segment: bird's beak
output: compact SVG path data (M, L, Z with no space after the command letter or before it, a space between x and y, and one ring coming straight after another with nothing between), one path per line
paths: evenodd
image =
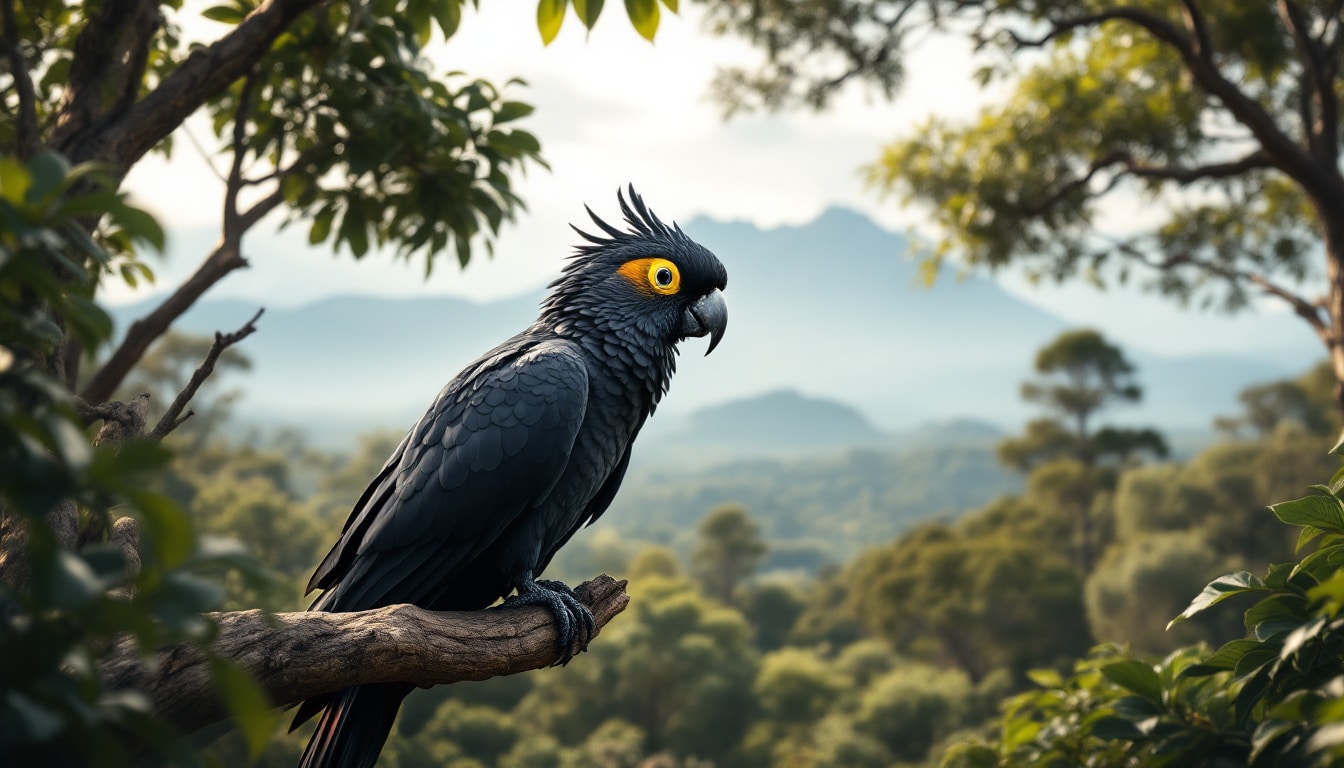
M722 292L716 289L689 307L684 314L680 331L682 338L691 337L711 336L706 355L713 351L723 337L727 322L727 308Z

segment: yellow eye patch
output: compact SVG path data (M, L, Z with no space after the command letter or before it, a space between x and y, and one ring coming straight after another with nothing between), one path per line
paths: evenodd
M626 262L617 270L621 275L634 284L636 288L642 292L664 295L674 295L680 290L680 274L677 265L667 259L657 258L641 258Z

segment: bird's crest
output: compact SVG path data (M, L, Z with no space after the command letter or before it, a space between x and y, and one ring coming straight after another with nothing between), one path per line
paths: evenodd
M674 223L671 227L660 220L647 206L631 184L628 188L628 201L624 191L618 190L618 200L621 211L630 230L623 231L605 221L585 204L585 209L596 226L606 233L607 237L592 234L572 225L576 233L590 244L578 246L572 259L587 255L609 246L644 238L684 238L686 234Z

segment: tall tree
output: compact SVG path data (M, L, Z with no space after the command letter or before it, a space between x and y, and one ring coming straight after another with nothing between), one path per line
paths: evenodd
M753 574L768 550L758 523L740 506L727 505L712 510L700 522L697 528L698 538L692 557L692 572L700 581L706 593L727 605L735 605L738 591L742 583Z
M1083 329L1063 333L1037 353L1034 366L1040 378L1022 384L1022 399L1044 406L1052 415L1029 422L1024 436L1006 438L997 446L1000 461L1031 474L1031 484L1039 498L1050 497L1055 505L1070 511L1075 524L1075 552L1080 571L1089 574L1095 564L1098 537L1094 518L1100 492L1114 488L1116 469L1132 462L1136 454L1167 455L1165 439L1153 429L1098 427L1094 420L1099 412L1115 405L1140 401L1143 392L1135 377L1135 369L1119 347L1110 344L1099 332Z
M1337 407L1344 410L1344 180L1340 102L1344 94L1344 20L1338 0L1281 0L1256 4L1232 0L1157 0L1136 4L1105 0L838 0L834 2L706 0L711 28L748 38L766 53L764 65L722 72L716 88L729 109L806 105L822 109L847 82L866 81L891 97L906 75L901 56L930 29L967 38L984 57L979 81L1006 83L1005 99L967 122L932 118L886 148L869 170L875 185L928 207L943 232L934 260L953 253L978 266L1024 265L1031 276L1123 282L1136 274L1151 288L1179 299L1240 309L1258 292L1282 301L1307 323L1331 358ZM1110 229L1099 222L1103 206L1122 195L1160 205L1164 217L1149 227L1128 220Z
M446 251L463 264L521 207L511 181L527 162L542 163L537 139L514 123L532 110L485 81L434 73L421 52L435 34L456 34L464 0L226 0L200 14L228 27L216 40L184 41L179 26L197 11L163 0L70 3L55 0L0 1L0 464L0 657L25 660L1 670L0 749L23 765L126 762L126 746L154 745L176 763L189 760L187 743L173 737L234 714L254 747L269 734L266 706L294 702L320 692L396 677L423 683L498 674L459 654L429 647L464 631L455 618L407 611L371 619L427 628L427 644L377 660L378 642L341 648L367 615L262 620L255 612L203 615L223 592L198 570L240 560L236 551L194 536L190 518L167 498L144 489L169 454L155 445L191 415L186 406L227 349L257 330L256 317L233 334L217 334L199 367L154 422L148 396L111 400L145 353L206 290L246 263L242 236L273 211L308 226L309 240L363 255L376 243L407 258L423 254L427 270ZM170 151L175 130L198 112L208 118L221 150L218 178L225 191L220 240L191 276L127 332L106 357L95 357L112 336L111 321L98 303L99 289L110 278L134 283L150 274L135 248L163 246L163 232L148 214L127 205L116 189L146 153ZM535 637L537 660L510 662L510 671L550 663L544 620L509 631L526 645ZM583 592L603 622L626 603L621 585L604 582L598 593ZM657 0L632 0L625 5L635 30L651 39L658 22ZM542 0L536 20L544 41L554 38L571 2ZM161 647L174 656L174 675L143 661ZM584 26L593 27L601 3L572 3ZM75 395L82 361L103 360ZM361 663L332 663L349 650L361 655ZM96 519L103 534L89 537L83 519ZM391 670L419 652L425 662ZM90 447L85 428L104 423ZM284 674L273 676L275 658L286 658Z
M1167 451L1165 441L1152 429L1097 428L1094 419L1097 413L1114 405L1139 402L1143 390L1136 381L1134 367L1120 349L1094 330L1082 329L1063 333L1037 353L1034 366L1040 378L1023 383L1021 391L1024 400L1040 405L1052 413L1050 417L1031 422L1024 437L1006 439L999 446L1000 460L1025 471L1040 462L1067 455L1090 468L1108 457L1123 463L1142 449L1163 457Z

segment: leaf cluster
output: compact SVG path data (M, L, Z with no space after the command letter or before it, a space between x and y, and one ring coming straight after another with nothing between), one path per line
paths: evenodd
M152 717L150 700L135 691L108 691L100 680L97 662L116 642L131 642L147 655L168 642L208 643L213 627L202 613L218 606L223 589L207 575L222 566L255 572L250 561L228 541L198 538L182 510L161 494L146 490L149 478L164 468L170 454L155 443L134 441L117 446L91 446L69 389L49 372L64 330L92 349L108 339L112 322L90 298L96 275L110 260L79 224L105 216L107 226L124 238L162 246L162 232L148 215L130 207L88 165L71 168L57 155L41 152L26 163L0 157L0 347L0 533L7 549L0 560L0 720L0 751L19 764L126 765L136 750L147 746L182 764L194 763L194 751L182 737ZM111 542L95 542L73 552L49 522L64 508L72 514L76 504L85 516L101 520L100 531L111 530L113 517L129 516L138 522L140 567L130 569L125 550ZM268 716L256 686L219 659L217 683L255 746L265 737L257 721Z
M1300 529L1299 549L1315 547L1296 561L1272 565L1262 578L1241 570L1212 580L1168 627L1198 616L1224 601L1243 595L1256 598L1244 612L1245 637L1228 642L1211 652L1201 645L1182 648L1155 662L1132 657L1120 646L1099 646L1066 677L1050 670L1032 673L1038 687L1007 702L996 743L965 745L948 753L944 766L1037 765L1161 766L1166 765L1333 765L1344 755L1344 619L1344 499L1344 469L1339 470L1328 485L1314 486L1316 494L1269 507L1280 522Z

